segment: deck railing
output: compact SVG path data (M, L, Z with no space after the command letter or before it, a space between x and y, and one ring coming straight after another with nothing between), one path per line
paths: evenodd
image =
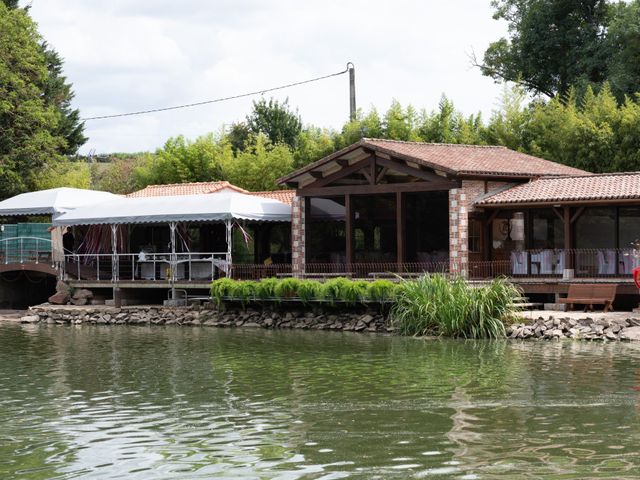
M172 279L176 281L203 282L210 281L220 276L222 271L226 275L229 269L226 252L190 252L175 254L175 260L171 259L171 253L147 253L143 255L138 253L110 254L71 254L65 255L65 270L67 275L80 280L111 281L162 281L166 282Z

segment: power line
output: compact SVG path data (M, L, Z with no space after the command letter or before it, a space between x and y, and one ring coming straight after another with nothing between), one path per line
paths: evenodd
M173 110L188 108L242 98L266 93L289 88L318 81L345 74L354 66L350 61L345 70L317 77L302 81L287 84L279 86L236 95L209 100L193 103L167 107L139 111L117 114L82 118L83 121L107 119L121 117L140 115Z

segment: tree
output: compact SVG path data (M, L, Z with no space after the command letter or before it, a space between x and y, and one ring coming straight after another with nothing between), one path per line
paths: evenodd
M255 144L231 158L227 157L223 166L224 178L231 183L251 191L273 190L278 188L277 179L293 171L293 156L288 146L282 144L273 146L269 145L269 140L263 135L257 135Z
M44 97L46 103L54 106L60 115L60 119L57 130L54 133L63 137L66 141L66 146L61 153L68 155L75 154L79 148L86 143L87 139L84 135L84 122L81 121L79 110L71 108L71 102L74 97L71 84L66 82L66 77L62 75L62 59L56 51L49 47L44 41L41 45L47 64L48 75L44 87Z
M48 77L44 86L44 96L46 103L54 106L60 114L60 120L55 134L60 135L66 139L66 146L60 153L67 155L75 154L80 146L86 143L87 139L84 135L84 124L81 120L79 110L71 108L71 102L74 97L71 84L67 83L66 77L62 75L62 66L63 62L59 54L44 41L40 40L40 47L45 58L48 72ZM18 0L1 0L10 9L19 9ZM25 7L23 11L28 12L29 7Z
M5 197L19 193L33 186L34 177L40 174L44 166L61 160L60 154L66 147L66 141L58 132L60 116L53 105L47 103L43 97L48 75L46 61L40 45L41 39L38 34L34 23L23 9L9 9L4 3L0 3L0 85L0 196Z
M272 98L268 100L262 99L257 102L253 101L253 111L247 116L246 121L249 130L256 135L260 134L264 134L273 145L284 144L288 145L290 148L295 149L299 135L302 130L302 123L299 115L290 110L288 104L288 98L282 104Z
M624 102L624 95L633 95L640 92L640 42L640 0L636 0L629 3L620 2L613 6L612 18L607 33L606 47L607 57L609 59L608 80L619 102Z
M137 186L142 187L152 184L162 184L211 181L222 180L222 166L228 158L232 156L231 148L228 143L220 142L211 133L198 138L194 141L190 141L181 136L168 139L163 147L157 150L154 155L147 155L143 165L135 169L134 174Z
M603 46L610 10L607 0L491 0L495 11L494 18L506 20L509 25L509 38L503 38L491 44L484 54L484 62L480 66L482 73L497 80L518 81L529 91L551 97L557 94L564 97L572 86L598 84L606 79L607 67L607 53Z

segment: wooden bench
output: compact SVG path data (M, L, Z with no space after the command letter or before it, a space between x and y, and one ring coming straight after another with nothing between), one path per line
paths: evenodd
M593 305L604 305L604 312L613 311L612 305L616 295L617 288L617 284L570 284L567 297L557 300L568 305L568 310L572 310L574 305L585 305L585 311L589 310L593 311Z

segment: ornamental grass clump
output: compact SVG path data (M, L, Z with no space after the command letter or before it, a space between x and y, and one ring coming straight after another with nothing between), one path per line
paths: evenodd
M281 281L275 278L266 278L257 282L256 289L256 298L264 300L268 299L272 299L276 296L275 293L275 289L280 282Z
M303 282L297 278L286 278L281 280L280 280L275 284L274 291L275 296L279 298L293 298L298 296L299 288Z
M369 300L376 301L386 301L390 300L394 297L396 292L398 288L398 284L388 280L381 279L370 282L367 286L367 290L366 295Z
M333 304L337 301L341 301L351 305L361 302L365 299L367 291L368 282L364 281L355 281L340 277L329 280L322 284L321 294L322 298Z
M504 279L493 280L489 285L475 287L460 278L450 280L441 275L426 275L414 281L405 281L401 283L391 311L392 321L401 333L407 335L428 335L435 334L452 337L473 338L499 338L505 335L503 320L507 319L515 312L514 299L520 296L519 290Z
M323 292L322 287L323 287L322 283L316 280L307 280L300 282L297 291L298 296L301 300L305 304L313 300L318 300L322 299Z
M249 302L255 301L257 293L257 286L259 282L253 281L239 281L241 282L236 282L234 287L232 288L230 296L240 301L242 306L245 307Z
M212 282L210 289L211 296L219 307L222 303L222 300L226 297L231 297L236 287L237 281L227 278L221 278Z

